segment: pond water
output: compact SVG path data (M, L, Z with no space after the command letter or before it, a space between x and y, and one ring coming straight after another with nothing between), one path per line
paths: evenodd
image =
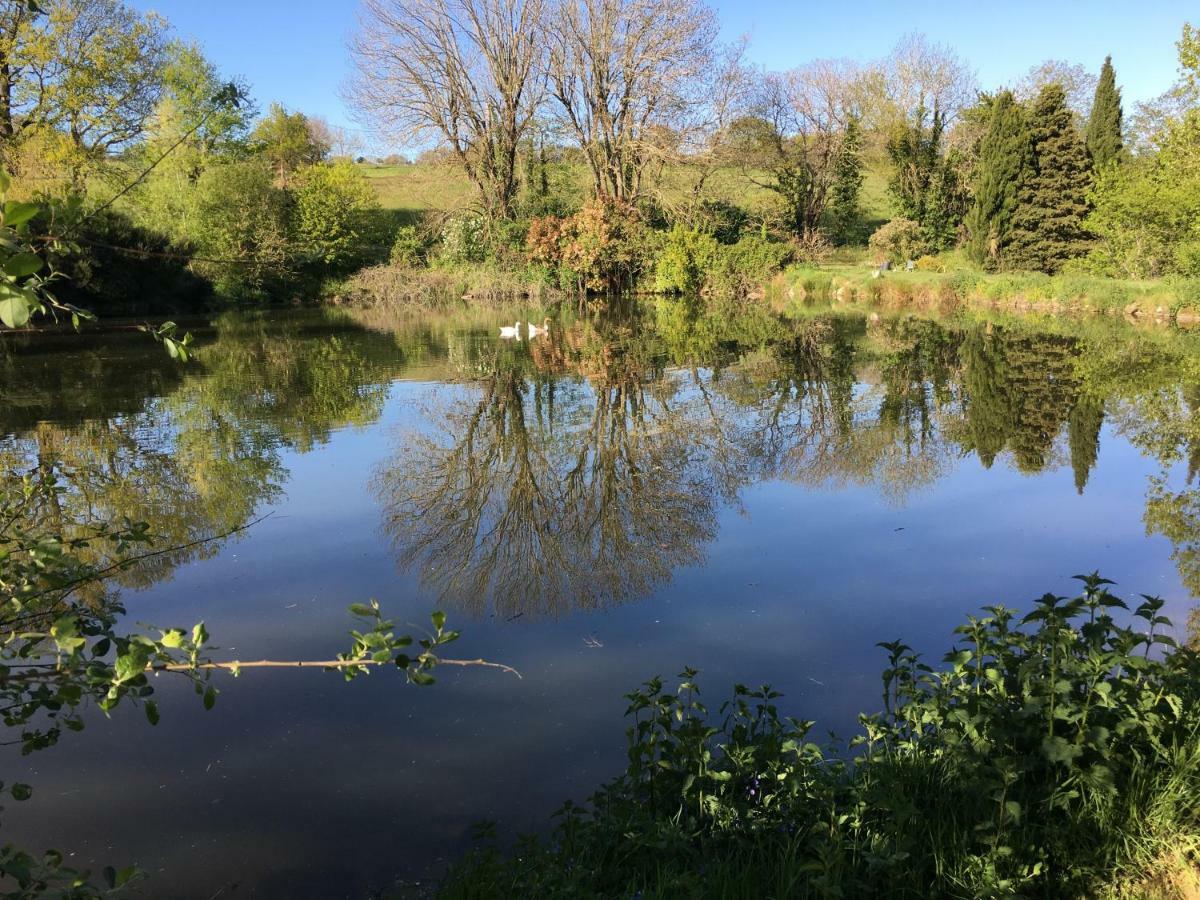
M511 663L523 678L481 668L440 669L435 687L415 688L391 671L347 683L324 671L259 670L217 679L222 695L208 713L182 682L157 681L162 720L156 728L129 705L27 758L9 746L2 776L34 785L33 799L5 810L3 841L62 849L75 867L138 864L150 874L137 893L151 897L351 897L435 876L470 844L474 822L494 820L503 832L540 828L565 798L581 799L624 764L623 694L648 677L695 666L712 707L735 682L770 683L784 693L783 710L845 735L880 701L881 641L901 638L938 660L966 615L997 601L1022 609L1043 592L1073 593L1072 575L1099 569L1127 594L1158 593L1182 625L1200 588L1200 338L1180 331L1131 331L1118 323L945 320L845 312L717 317L665 300L636 317L555 321L549 335L514 343L496 337L500 318L406 321L332 311L222 317L194 324L196 358L179 367L143 335L129 332L8 338L0 343L0 471L56 466L72 473L63 522L116 518L145 522L164 548L256 523L236 535L158 556L117 579L130 624L207 625L223 659L325 659L349 646L349 603L377 597L391 619L420 626L439 607L463 634L452 655Z

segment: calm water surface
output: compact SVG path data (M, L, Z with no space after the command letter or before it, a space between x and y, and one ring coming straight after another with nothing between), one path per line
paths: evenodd
M1022 607L1045 591L1072 592L1071 575L1098 568L1128 593L1159 593L1182 624L1200 586L1200 498L1190 478L1200 456L1200 353L1191 334L1129 331L1114 324L944 322L847 314L720 321L665 302L638 320L561 322L533 342L503 343L492 320L411 323L310 313L221 318L196 325L196 360L179 368L141 334L10 338L0 348L0 470L55 464L75 473L62 516L81 523L103 516L145 521L166 547L263 520L233 537L162 557L121 577L130 624L207 625L224 658L324 659L348 647L349 603L375 597L398 623L423 623L439 607L464 634L453 655L509 662L524 679L482 669L441 669L437 686L420 690L383 671L349 685L323 671L255 671L220 680L221 699L207 714L185 685L159 680L161 725L129 706L29 758L8 747L3 777L32 783L34 799L6 810L3 839L31 848L61 847L80 868L136 862L152 875L138 890L143 897L351 897L437 874L470 844L473 822L493 819L505 830L538 828L566 797L580 799L623 765L623 694L643 679L695 665L713 702L735 682L774 684L787 710L845 735L879 701L880 641L899 637L938 658L965 615L992 601Z

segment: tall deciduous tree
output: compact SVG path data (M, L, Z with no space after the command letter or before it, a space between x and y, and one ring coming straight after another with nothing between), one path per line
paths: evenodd
M822 225L841 170L847 195L852 187L851 160L859 154L847 141L858 142L858 123L862 102L862 71L849 62L821 60L787 73L768 73L760 81L754 106L757 114L737 121L731 129L732 144L751 181L777 194L782 202L784 227L798 237L808 236Z
M154 14L142 14L118 0L50 0L31 13L28 5L6 0L0 15L0 138L14 138L21 132L39 132L42 139L37 151L42 156L55 155L77 180L84 167L141 138L156 109L163 89L163 73L168 60L168 29L164 20Z
M1085 134L1086 144L1094 166L1098 169L1123 156L1124 144L1122 129L1123 115L1120 92L1116 84L1115 74L1110 57L1106 57L1097 86Z
M445 143L478 190L484 210L493 218L511 218L519 186L517 168L519 147L543 99L543 0L366 0L360 29L352 48L357 71L350 98L361 114L379 129L401 139L433 139Z
M697 0L559 0L547 26L549 90L555 101L565 129L576 138L590 169L595 195L614 201L631 202L640 195L646 167L679 150L678 136L700 105L707 72L713 61L717 24L714 12Z
M973 261L992 269L1000 267L1003 249L1006 245L1017 203L1018 186L1028 160L1029 142L1023 111L1011 92L1005 90L992 100L987 130L981 142L974 184L974 203L967 217L968 251Z
M1075 126L1061 85L1052 84L1044 87L1029 114L1030 161L1018 190L1018 204L1013 220L1006 260L1010 266L1054 273L1068 260L1085 252L1087 248L1087 234L1083 222L1088 210L1087 194L1091 179L1091 167L1086 148Z
M252 139L261 145L262 151L271 164L279 181L284 184L299 167L318 163L328 155L330 147L320 141L320 137L310 126L308 118L301 112L290 113L280 104L273 102L266 117L257 125L252 134Z

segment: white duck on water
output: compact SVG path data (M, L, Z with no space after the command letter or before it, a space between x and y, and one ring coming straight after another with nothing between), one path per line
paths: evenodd
M527 322L528 336L531 338L542 334L546 334L549 332L550 324L549 318L544 318L542 326L538 326L531 322Z
M501 326L499 330L501 338L515 338L520 341L520 324L518 320L513 326Z

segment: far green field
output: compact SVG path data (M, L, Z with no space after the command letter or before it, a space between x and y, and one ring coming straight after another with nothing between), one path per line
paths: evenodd
M429 210L449 211L469 208L475 200L475 190L461 170L453 163L423 163L407 165L387 165L364 163L359 168L375 189L383 207L408 218ZM777 202L772 192L754 183L753 177L737 169L721 169L710 175L704 187L704 196L744 206L753 216L768 213ZM893 213L885 173L868 169L863 186L861 202L868 231L890 218ZM650 182L648 194L668 208L677 204L694 188L697 173L688 167L669 167ZM567 197L573 204L582 202L588 191L588 174L582 165L562 164L554 167L551 177L552 189Z

